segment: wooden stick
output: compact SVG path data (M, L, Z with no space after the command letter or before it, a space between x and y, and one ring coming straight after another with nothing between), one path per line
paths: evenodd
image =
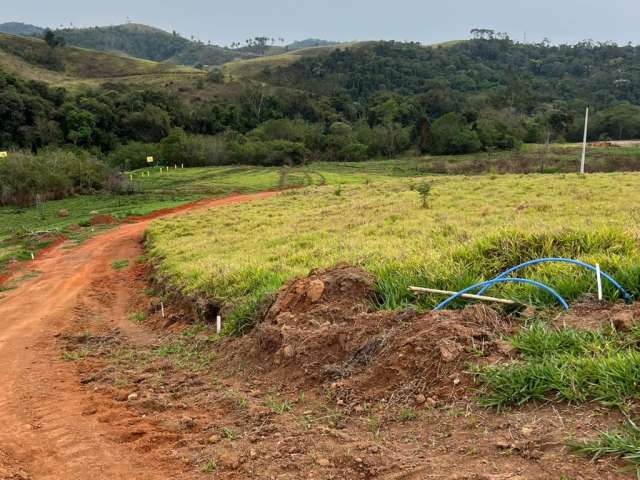
M464 294L460 297L465 298L472 299L490 302L500 303L510 305L520 305L520 303L512 300L486 296L471 294ZM428 293L451 296L456 294L458 292L450 291L410 286L409 289L412 292L418 294L424 293Z

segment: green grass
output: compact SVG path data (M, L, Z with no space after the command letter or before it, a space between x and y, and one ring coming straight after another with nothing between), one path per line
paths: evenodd
M569 447L575 452L589 457L595 460L607 456L616 456L636 465L640 465L640 430L634 422L628 421L624 429L618 431L608 432L602 432L597 439L590 441L573 441L569 442ZM640 475L640 469L638 469L636 474Z
M124 259L120 260L117 260L111 263L113 264L111 265L114 270L121 270L127 268L129 265L129 260Z
M529 175L430 177L432 187L428 208L422 208L420 196L415 190L416 180L363 172L359 175L343 176L340 196L331 185L291 191L274 198L243 205L235 205L154 222L149 228L147 238L150 255L160 262L160 271L186 292L198 292L222 303L230 329L238 333L251 323L255 310L289 278L306 275L310 270L346 261L362 266L376 276L381 308L400 308L418 302L423 309L434 305L433 296L417 300L407 292L407 286L418 285L455 290L494 276L512 265L537 257L560 255L599 264L634 292L640 283L640 248L636 242L638 210L632 206L639 201L638 174L550 175ZM549 283L570 301L596 288L592 274L567 265L546 265L528 269L521 274ZM539 305L554 305L550 296L525 286L496 286L496 294ZM606 297L615 298L616 293L607 286ZM325 178L334 172L321 171Z
M625 403L640 394L640 352L636 349L640 338L640 328L627 332L618 332L610 328L597 331L581 331L570 328L556 329L548 326L540 321L518 332L510 341L522 356L524 361L482 368L478 372L478 380L482 388L481 402L485 405L500 408L511 405L521 405L530 401L562 400L575 403L594 401L610 406L625 407Z

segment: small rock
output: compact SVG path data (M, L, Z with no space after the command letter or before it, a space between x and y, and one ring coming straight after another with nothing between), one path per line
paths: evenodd
M212 435L207 439L207 441L209 444L214 444L218 443L221 439L220 435L216 434Z
M186 430L190 430L194 428L196 425L196 423L192 418L188 417L184 417L180 420L180 424L182 428Z
M421 405L422 405L426 402L426 398L425 395L421 394L417 394L415 398L416 404Z
M318 465L322 466L323 467L327 467L331 465L331 462L326 458L319 458L317 461Z
M317 279L309 282L307 293L308 297L312 303L319 301L323 294L325 289L325 285L323 281Z
M257 456L257 452L256 451L252 449L251 451L250 449L250 455L253 459L254 458Z
M130 401L134 401L138 399L138 394L136 393L132 393L128 395L127 400Z
M520 316L523 318L528 319L533 318L536 314L536 312L534 308L530 306L528 306L520 312Z
M529 452L528 453L527 457L530 459L535 460L540 460L544 455L544 453L542 451L538 450L533 450Z
M237 469L240 465L240 458L238 454L230 450L226 450L221 452L218 459L219 460L219 464L226 468L233 470Z
M69 211L66 209L61 209L57 212L57 216L61 218L64 218L69 216Z
M630 331L633 327L635 323L635 319L632 311L627 310L623 310L616 313L610 318L616 330L621 331Z
M431 397L429 397L428 399L427 397L426 403L429 407L434 408L437 406L437 401L435 398Z
M496 348L499 353L504 355L509 356L513 353L515 349L514 348L509 342L502 340L496 340L495 343Z
M533 432L533 428L529 427L526 426L521 429L521 434L526 437L530 436Z

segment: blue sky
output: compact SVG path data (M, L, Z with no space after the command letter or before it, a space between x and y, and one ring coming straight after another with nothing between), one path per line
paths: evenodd
M58 0L54 2L41 0L0 0L4 4L0 10L0 21L19 21L53 27L64 25L87 26L117 24L131 21L149 24L219 44L228 44L257 35L283 37L288 41L314 37L343 41L389 39L417 41L427 43L467 38L471 28L490 28L509 33L513 39L535 41L548 37L553 43L574 42L586 39L640 44L640 0L532 0L524 2L520 0L392 0L229 0L225 1L211 0Z

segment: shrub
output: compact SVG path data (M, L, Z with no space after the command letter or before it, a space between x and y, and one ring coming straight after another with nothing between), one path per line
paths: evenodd
M157 144L150 144L138 142L130 142L132 143L120 146L107 157L107 163L111 166L119 169L125 171L133 170L146 167L148 165L146 160L148 156L152 156L156 159L159 159L159 149Z
M440 155L445 154L462 154L480 151L482 147L481 141L477 133L473 131L463 116L457 113L450 113L441 117L434 121L430 131L432 136L429 148L431 153Z
M11 204L26 206L51 199L58 199L77 194L89 193L105 188L115 173L103 163L89 156L67 151L44 151L37 155L26 153L13 153L8 158L0 159L0 204L4 205Z
M273 140L271 141L250 141L243 143L236 143L233 147L233 158L237 163L246 164L268 166L295 165L304 163L305 149L304 144L297 142L293 142L282 140Z

